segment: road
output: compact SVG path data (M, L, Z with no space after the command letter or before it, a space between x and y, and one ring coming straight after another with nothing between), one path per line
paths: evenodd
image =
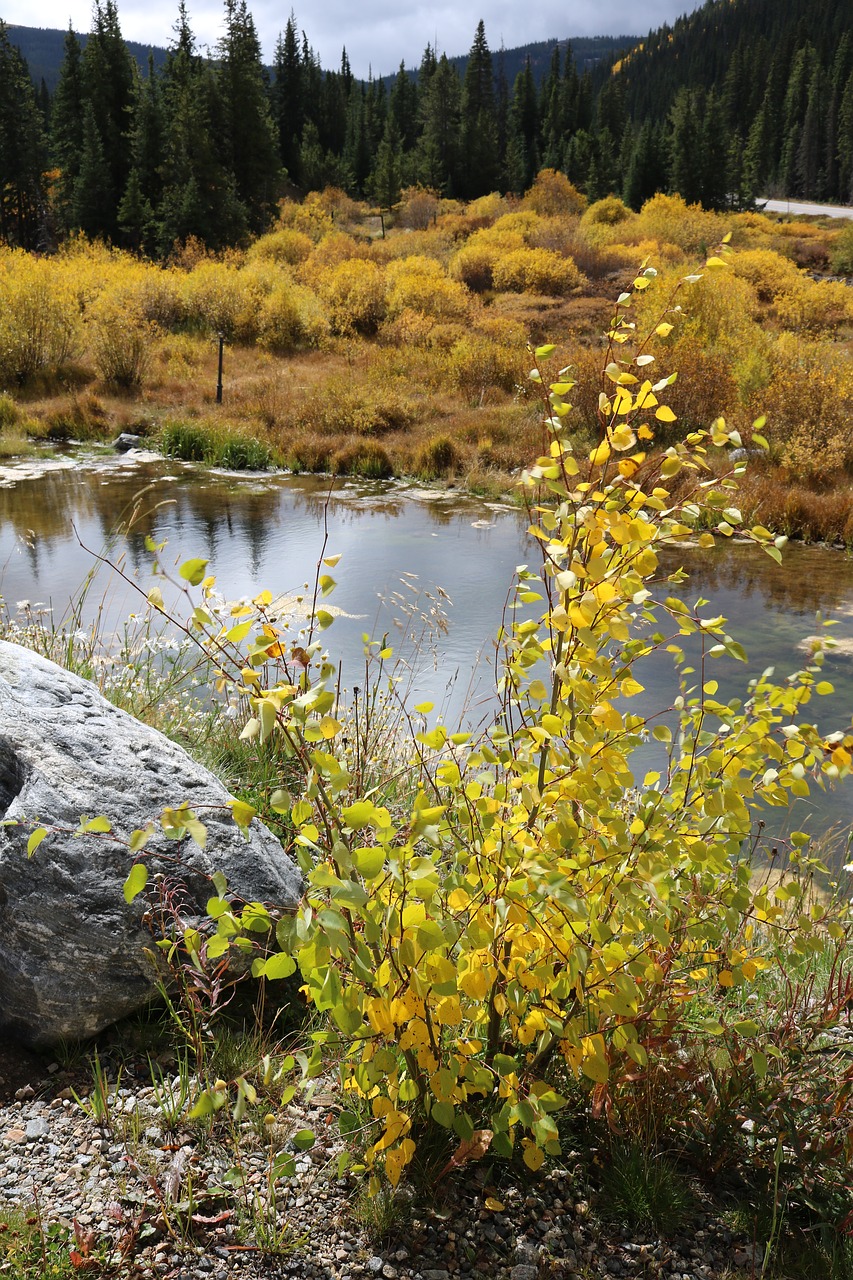
M805 202L781 200L769 200L759 197L756 201L757 205L772 213L785 213L804 216L829 216L827 217L853 219L853 207L844 207Z

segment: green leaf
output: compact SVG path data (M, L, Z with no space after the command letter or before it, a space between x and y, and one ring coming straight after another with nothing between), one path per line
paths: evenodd
M27 844L27 856L31 858L39 846L48 833L47 827L38 827L33 830L28 839Z
M228 802L231 809L234 820L241 829L246 830L256 815L256 811L251 805L237 799L233 799Z
M454 1108L452 1104L448 1102L437 1101L433 1103L430 1114L430 1118L443 1127L450 1128L453 1126L454 1116Z
M385 859L385 851L381 846L356 849L353 855L353 861L356 871L366 880L371 880L376 878L381 874Z
M285 953L279 953L265 960L263 968L263 976L273 980L286 978L292 975L297 969L296 963L292 957Z
M123 887L123 892L126 903L130 904L146 887L149 876L148 867L143 863L136 863L131 869Z
M208 563L207 559L201 559L195 558L187 561L182 564L179 569L179 576L193 586L197 586L203 581Z
M100 833L107 833L112 830L112 826L109 820L104 816L98 816L89 820L83 825L82 829L87 832Z
M758 1034L760 1030L759 1024L755 1021L751 1019L744 1019L731 1024L734 1031L741 1035L750 1037Z
M293 1136L292 1141L294 1146L301 1151L308 1150L312 1148L316 1140L314 1131L310 1129L303 1129L296 1132Z

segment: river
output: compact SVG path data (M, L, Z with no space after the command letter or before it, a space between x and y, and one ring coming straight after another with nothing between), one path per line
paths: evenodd
M408 665L401 685L413 703L429 697L449 721L481 722L494 706L495 637L518 564L536 565L536 552L519 512L508 505L482 502L451 490L432 491L397 483L335 482L316 477L218 474L163 460L104 455L80 460L9 464L0 470L0 590L12 615L24 600L33 608L51 608L54 621L60 624L94 564L92 553L105 551L138 581L142 595L101 567L85 599L83 623L100 614L103 632L117 631L130 611L140 611L152 581L147 536L167 543L164 559L177 564L190 557L206 558L227 600L269 589L275 595L299 595L312 580L321 552L342 558L333 573L339 584L329 601L342 612L325 636L347 686L362 683L364 634L388 639ZM712 552L680 552L691 577L681 592L688 599L707 597L754 659L749 666L718 660L714 673L726 698L744 693L750 675L772 665L779 677L804 665L803 641L816 632L815 614L834 617L839 650L825 665L837 693L818 704L822 728L849 726L853 709L853 557L821 547L789 546L780 567L751 545L726 545ZM846 786L798 805L786 819L789 826L818 830L835 823L849 829L853 815L853 787ZM678 693L669 659L661 655L643 665L644 711L660 711ZM115 533L141 491L135 523L127 534Z

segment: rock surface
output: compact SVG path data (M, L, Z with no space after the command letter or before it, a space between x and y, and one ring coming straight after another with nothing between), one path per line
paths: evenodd
M188 838L179 843L158 834L143 850L152 885L159 874L167 885L183 885L184 919L202 914L212 892L209 877L217 869L227 877L230 896L287 910L295 905L301 892L301 876L272 833L255 819L247 842L231 819L227 791L210 772L193 761L180 747L107 702L91 684L26 649L0 641L0 821L19 820L20 824L0 827L0 1027L33 1047L88 1037L143 1005L153 992L154 972L146 953L153 939L143 920L146 904L143 895L127 906L121 889L135 859L126 846L105 835L73 836L82 816L108 816L115 835L126 842L132 831L186 801L208 829L205 851ZM27 853L28 835L39 824L50 831L30 858Z
M140 446L142 439L141 435L130 433L121 433L113 442L113 448L120 453L125 453Z

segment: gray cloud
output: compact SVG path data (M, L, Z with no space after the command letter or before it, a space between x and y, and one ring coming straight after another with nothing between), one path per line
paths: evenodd
M479 18L483 18L490 47L495 52L502 43L508 48L544 39L605 34L642 34L698 6L698 0L647 0L641 10L628 0L576 0L569 8L560 0L543 0L537 5L519 5L517 0L495 0L486 8L480 0L461 0L436 4L416 3L403 9L393 0L324 0L324 4L305 4L294 3L295 18L326 69L338 67L344 45L354 73L365 77L371 67L375 76L395 72L402 59L408 67L416 67L427 44L436 43L440 53L463 54L470 48ZM145 43L168 45L177 10L177 0L117 0L124 36ZM77 31L88 31L91 14L90 0L43 0L35 13L30 0L6 0L0 17L12 24L66 27L70 18ZM279 0L249 0L266 59L271 60L276 38L286 23L289 11ZM201 46L214 47L222 28L222 6L212 0L188 0L191 23Z

